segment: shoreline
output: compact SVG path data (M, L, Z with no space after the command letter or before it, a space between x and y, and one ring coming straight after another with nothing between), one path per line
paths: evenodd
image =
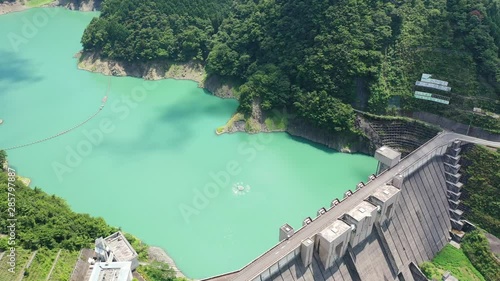
M99 73L109 76L117 76L122 77L127 76L150 80L174 79L179 80L189 80L197 83L199 88L203 89L220 98L238 99L235 95L236 84L216 76L208 76L203 65L199 62L175 63L167 61L133 62L122 62L100 57L99 53L81 51L74 55L77 60L77 68L83 70L95 73ZM244 132L250 134L261 133L286 132L295 137L300 137L343 153L364 153L369 154L370 149L364 145L355 144L344 137L331 133L318 132L319 129L310 126L301 122L298 126L289 124L293 116L285 112L279 112L267 113L262 111L258 100L253 101L251 116L244 116L240 113L236 112L230 117L226 123L213 130L217 136L227 133Z
M98 3L94 2L97 0L90 0L86 2L80 2L76 0L55 0L49 3L44 4L39 6L27 6L27 0L17 0L13 2L0 3L0 16L12 13L19 12L34 8L60 7L65 8L69 10L75 10L83 12L92 11L97 11L100 6L100 2Z
M179 63L168 61L155 61L135 63L114 61L110 59L100 57L99 53L79 51L73 57L77 59L77 67L78 69L94 73L100 73L107 76L126 77L132 77L155 81L164 79L185 80L192 81L198 84L199 88L209 91L213 95L220 98L237 99L234 95L234 85L231 83L223 83L219 77L208 77L202 62L190 61L186 63Z
M14 1L16 2L11 2L1 3L0 6L0 15L3 15L11 13L20 12L26 10L30 8L20 1Z
M77 67L78 69L94 73L100 73L109 76L126 77L124 76L140 78L147 80L153 80L153 81L166 79L189 80L197 83L201 87L206 76L204 68L201 64L196 62L180 63L174 63L166 61L157 61L136 63L120 62L115 61L105 58L101 58L98 53L89 53L82 51L78 51L73 57L78 60Z
M166 250L160 247L154 246L148 246L148 255L150 259L156 261L168 264L172 270L173 269L175 271L176 277L182 277L187 278L177 266L173 258L169 256Z
M167 253L166 249L160 248L162 247L152 246L148 245L147 247L148 259L152 261L156 261L168 264L172 270L173 269L175 271L176 277L181 277L188 278L177 266L174 259ZM16 179L22 182L27 188L31 188L30 184L32 179L17 174ZM9 168L8 159L6 159L2 167L5 172ZM138 239L140 238L135 237Z

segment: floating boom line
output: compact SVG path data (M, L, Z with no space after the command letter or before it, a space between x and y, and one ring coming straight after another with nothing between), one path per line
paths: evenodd
M102 110L107 101L107 99L111 84L111 77L108 81L108 85L105 97L102 99L102 103L97 111L92 115L88 118L82 122L76 125L71 128L46 138L42 139L29 143L15 146L3 149L0 149L1 150L7 151L34 145L40 143L47 141L68 133L82 126L90 121L98 115Z
M95 117L101 112L102 108L100 106L99 110L87 119L79 124L67 130L61 132L55 135L39 140L29 143L21 145L19 145L3 149L4 151L16 149L33 145L39 143L47 141L65 134L70 132L75 129L85 124Z

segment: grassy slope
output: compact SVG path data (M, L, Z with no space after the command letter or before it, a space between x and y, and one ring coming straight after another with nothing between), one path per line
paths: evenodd
M474 267L462 251L448 244L437 255L431 262L426 262L421 266L422 270L427 277L434 280L440 280L444 272L449 271L454 276L460 280L468 280L473 281L478 280L485 281L484 277Z
M29 0L27 4L28 7L37 7L48 4L52 2L54 2L54 0Z
M61 281L68 280L73 270L75 263L76 263L80 252L78 251L74 251L62 250L61 253L50 279L50 281Z
M28 269L25 271L29 273L25 275L23 281L30 281L45 280L55 260L58 250L54 249L50 250L44 248L39 250L38 250L36 255L33 261Z
M23 269L32 253L31 251L20 248L16 248L16 257L15 259L16 265L14 274L8 271L10 267L8 263L7 264L8 259L7 254L9 254L7 251L4 256L0 262L0 280L16 280L17 277L20 276L20 273Z

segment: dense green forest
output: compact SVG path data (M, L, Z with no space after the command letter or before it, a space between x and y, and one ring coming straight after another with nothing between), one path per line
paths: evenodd
M39 188L31 189L18 179L15 171L3 170L7 155L5 151L0 150L0 198L5 198L6 203L0 205L0 229L4 231L9 230L8 226L13 222L8 219L15 219L15 245L33 250L41 248L55 249L60 248L72 251L91 246L96 238L101 236L106 237L119 229L111 227L101 218L95 218L85 214L80 214L73 212L64 200L54 195L48 195ZM0 236L0 251L12 246L9 241L7 236ZM135 238L129 235L126 238L131 239L131 243L136 243Z
M486 112L500 113L500 60L499 56L500 36L500 0L415 0L411 1L297 0L175 1L104 0L101 17L92 20L81 39L85 50L99 52L102 57L130 61L166 60L183 61L196 60L205 64L208 74L218 76L236 82L241 112L249 115L257 104L266 113L275 109L293 111L298 117L326 130L335 132L352 130L354 119L352 107L378 114L397 111L407 114L413 111L426 111L443 115L464 122L500 131L500 120L484 115L471 115L472 107L480 107ZM413 86L423 73L432 73L434 78L448 80L452 89L451 93L439 93L451 98L449 106L413 98Z
M117 0L105 0L101 6L101 16L92 20L85 32L82 39L83 48L87 50L91 49L100 51L102 56L120 60L131 61L161 59L166 59L178 61L203 60L209 53L211 42L211 38L217 31L223 19L228 13L231 1L227 0L187 0L165 1Z
M462 203L468 210L465 214L465 218L471 221L497 237L500 237L500 153L476 145L469 151L463 155L462 165L463 177L465 180L464 190L461 199Z

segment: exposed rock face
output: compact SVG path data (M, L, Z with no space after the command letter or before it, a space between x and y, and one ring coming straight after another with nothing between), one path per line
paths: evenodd
M45 6L50 7L64 7L71 10L88 11L95 11L99 10L102 0L55 0L55 1L45 5ZM31 8L26 5L27 0L15 0L17 1L1 3L0 6L0 15L24 10Z
M349 153L362 153L372 155L375 149L375 147L368 138L362 136L358 136L346 134L336 134L328 132L322 129L317 128L306 122L298 120L294 120L288 124L287 132L291 135L301 137L314 142L321 144L338 151Z
M187 63L173 63L166 61L138 62L119 62L101 57L98 53L86 52L82 52L75 55L79 59L78 68L93 72L102 73L106 75L121 76L129 76L141 78L148 80L158 80L168 78L186 80L191 80L197 82L199 87L206 89L216 96L223 98L234 98L234 85L225 82L217 76L213 76L206 78L206 73L204 67L201 63L192 61Z
M234 88L234 84L230 82L224 81L219 77L217 76L209 76L211 77L207 77L203 83L203 87L212 93L216 96L223 98L237 98L235 97Z
M380 147L384 145L380 137L376 131L372 128L369 121L357 114L356 119L356 128L360 129L370 140L370 141L374 147Z
M100 10L100 8L102 0L55 0L57 1L51 3L50 6L59 6L64 7L71 10L88 11L96 11Z
M174 261L163 249L158 247L157 247L152 246L148 247L148 254L150 259L154 261L157 261L169 264L169 265L175 272L177 277L185 277L182 272L178 269Z
M23 3L23 1L17 0L19 1L1 3L0 6L0 15L6 14L8 13L21 11L27 8Z
M204 67L200 64L195 62L190 62L183 64L174 64L164 61L142 62L118 62L106 58L102 58L99 54L84 52L76 55L79 59L78 67L81 69L106 74L104 75L123 76L129 76L142 78L148 80L158 80L168 78L192 80L201 83L205 75Z

